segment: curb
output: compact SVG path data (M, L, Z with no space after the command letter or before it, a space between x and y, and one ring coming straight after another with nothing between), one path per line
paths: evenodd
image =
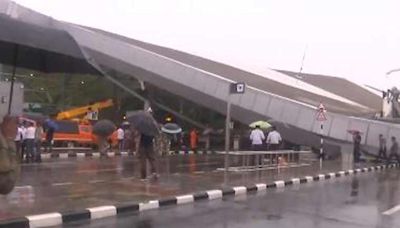
M249 186L239 186L205 191L192 194L170 197L158 200L154 200L142 203L129 203L114 205L109 205L84 209L75 211L56 212L36 215L32 215L9 220L0 221L0 227L15 228L45 227L63 225L61 224L82 220L91 220L113 216L123 213L148 211L147 210L162 208L168 206L194 203L199 201L219 199L225 196L233 195L233 196L249 194L250 193L266 191L270 189L284 188L287 186L304 184L316 181L320 181L353 175L360 173L365 173L378 171L400 167L400 164L388 164L390 165L385 165L354 169L355 170L340 171L335 173L321 174L314 176L307 176L300 178L294 178L286 181L282 180L276 181L269 183L260 183Z
M123 156L121 157L130 156L134 156L134 152L108 152L104 154L102 154L99 152L63 152L61 153L42 153L41 155L41 159L59 158L63 159L70 158L80 158L91 157L95 158L104 157L110 157ZM179 153L177 154L174 152L170 152L169 156L170 155L188 155L196 154L192 151L190 151L187 153L183 151L179 151ZM196 153L198 155L207 155L216 154L214 153L200 151Z
M87 158L92 157L90 158L111 157L131 157L135 155L133 152L108 152L104 154L102 154L99 152L63 152L61 153L43 153L41 154L41 158L42 160L54 158L66 159L69 158ZM183 151L181 151L177 154L173 152L170 152L169 156L178 155L190 155L195 154L192 150L187 153ZM216 153L206 152L198 152L197 155L213 155Z

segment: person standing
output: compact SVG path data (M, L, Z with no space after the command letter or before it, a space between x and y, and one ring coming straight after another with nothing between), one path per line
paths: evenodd
M272 151L279 150L281 142L282 142L282 138L280 134L275 126L273 126L272 129L272 131L268 134L266 142L267 142L267 148Z
M191 150L195 153L193 154L197 154L198 137L198 134L196 129L192 129L190 133L190 144Z
M124 146L125 133L123 129L121 128L123 127L119 127L117 130L117 136L118 144L118 148L119 152L121 152L125 149Z
M397 162L400 163L400 157L398 153L398 143L396 139L396 137L391 137L392 145L390 149L390 153L388 159L388 163L390 163L392 159L392 158L396 158Z
M263 132L260 128L261 127L257 125L251 132L250 137L251 142L252 146L252 150L256 151L260 151L262 150L263 140L265 140L265 136Z
M40 163L41 161L41 154L42 138L44 134L44 131L42 125L39 123L37 123L37 125L35 133L35 154L34 161Z
M27 122L24 121L22 124L22 129L23 135L22 133L21 149L21 161L23 161L26 156L26 131L28 126Z
M204 138L205 143L204 150L205 153L209 153L207 152L210 151L211 141L211 136L212 130L207 123L205 130L204 128L204 130L202 134Z
M154 147L154 136L150 136L143 134L140 135L139 148L140 167L141 173L141 180L145 180L147 176L146 171L147 173L147 160L149 163L151 168L152 176L155 178L159 177L158 176L156 172L156 165Z
M386 140L381 133L379 136L379 150L378 159L386 160L387 158L387 151Z
M34 154L35 140L35 136L36 128L35 128L33 123L28 123L28 128L27 128L25 133L26 147L26 162L34 161L33 160L35 156Z
M353 150L354 162L358 163L359 161L360 163L361 151L361 137L360 132L356 131L354 134L353 138L354 146Z
M46 129L45 134L46 132L45 147L45 152L53 153L52 152L53 140L55 131L54 124L51 123L51 120L49 120Z
M16 136L14 140L17 154L20 159L23 159L22 145L23 143L25 133L25 129L22 124L19 124L17 128L17 132Z

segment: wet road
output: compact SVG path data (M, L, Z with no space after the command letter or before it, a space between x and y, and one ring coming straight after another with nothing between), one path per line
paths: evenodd
M75 210L106 205L114 205L127 202L136 203L173 196L186 194L213 189L220 189L228 186L251 185L255 183L261 183L321 173L335 172L352 167L342 167L336 163L324 163L323 170L319 170L319 164L288 169L274 170L269 170L257 172L231 173L225 176L223 172L216 172L217 167L223 167L223 157L216 155L179 155L159 158L160 176L159 180L143 182L139 180L139 171L138 160L134 157L88 158L81 158L54 159L38 164L23 164L21 175L13 192L7 196L0 196L0 220L10 219L23 216L54 212L58 212Z
M335 228L339 227L350 228L384 228L399 227L400 221L400 198L399 183L400 173L399 169L379 172L328 180L324 182L316 182L289 188L283 190L269 191L253 195L241 196L237 198L225 198L221 200L199 202L195 204L167 208L141 213L128 214L110 218L64 225L65 228L80 227L89 227L93 228L108 227L137 227L144 228L167 227L189 227L194 228L198 227L223 228L255 227L306 228Z

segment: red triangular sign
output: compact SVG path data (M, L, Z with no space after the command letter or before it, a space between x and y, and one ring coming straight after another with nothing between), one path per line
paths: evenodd
M317 121L326 121L327 119L325 114L326 110L323 104L321 102L318 107L317 114Z

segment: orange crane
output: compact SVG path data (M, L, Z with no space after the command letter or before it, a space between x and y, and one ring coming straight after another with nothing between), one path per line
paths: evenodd
M90 120L97 120L97 114L99 110L114 106L112 98L107 100L98 102L84 106L69 109L58 113L56 117L57 124L59 125L59 129L55 132L54 137L54 142L58 145L62 145L75 146L92 146L97 144L97 137L92 134L92 126ZM112 145L116 144L116 136L114 133L110 140ZM96 118L88 118L88 112L96 113Z
M56 117L56 120L72 120L70 119L81 117L87 114L89 111L98 113L99 110L114 106L112 98L107 100L98 102L84 106L68 109L70 110L63 111L58 113ZM87 119L86 115L83 119Z

